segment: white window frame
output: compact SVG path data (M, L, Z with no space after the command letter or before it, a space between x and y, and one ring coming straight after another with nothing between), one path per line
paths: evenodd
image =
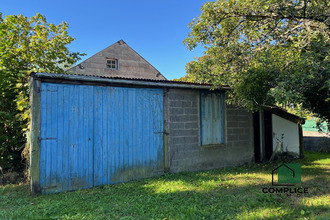
M106 61L106 65L107 69L114 70L118 70L119 68L119 63L118 59L114 58L107 58Z

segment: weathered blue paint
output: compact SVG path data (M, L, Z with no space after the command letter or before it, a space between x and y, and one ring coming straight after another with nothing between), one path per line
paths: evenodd
M93 166L91 166L93 161L93 144L92 140L93 136L93 88L89 86L75 85L59 85L46 83L42 83L41 88L41 133L40 140L41 150L40 163L40 185L43 192L53 192L85 188L93 186Z
M200 98L201 106L200 104L201 118L201 145L208 145L223 144L224 142L224 93L212 93L202 92Z
M163 172L163 97L161 89L128 88L42 83L41 88L41 129L40 146L40 185L43 193L72 190L91 187L97 185L120 182L149 176L158 171Z
M161 89L147 89L131 88L109 87L95 87L94 92L96 113L94 116L94 152L95 156L94 165L94 185L99 185L120 182L149 176L157 170L161 172L163 168L163 112L162 101L163 97Z

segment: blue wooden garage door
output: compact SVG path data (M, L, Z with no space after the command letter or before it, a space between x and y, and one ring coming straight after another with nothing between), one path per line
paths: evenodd
M80 189L99 185L119 182L151 176L163 172L163 97L161 89L130 88L75 85L42 83L41 92L41 122L40 151L40 185L43 193Z

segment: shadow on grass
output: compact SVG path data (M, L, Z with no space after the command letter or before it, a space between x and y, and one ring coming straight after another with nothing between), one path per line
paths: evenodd
M83 218L92 219L115 219L119 218L136 219L164 218L185 219L221 219L272 218L276 219L282 217L288 219L317 215L325 213L330 210L323 199L317 200L321 196L329 193L326 183L328 179L328 169L319 169L315 164L309 165L310 160L306 163L302 161L305 166L302 171L306 175L307 181L303 181L302 186L312 187L315 191L302 197L288 197L284 195L274 195L262 193L262 188L271 186L271 170L276 167L278 162L220 169L201 172L188 172L177 174L165 174L164 176L112 185L107 185L90 189L47 195L31 196L28 185L0 187L0 219L42 218L79 219ZM311 205L303 202L303 198L310 199L315 199L316 203Z
M306 163L312 163L319 160L330 159L330 153L326 153L314 152L307 151L303 153L305 154L305 158L302 160Z
M154 190L150 190L149 184L155 180L151 179L150 181L138 181L126 184L112 185L97 188L93 190L83 190L76 192L58 194L50 197L46 196L40 196L41 200L35 202L35 206L40 210L45 210L39 214L48 217L54 217L54 215L61 218L67 216L84 216L88 217L91 213L95 218L101 218L105 217L114 218L130 217L135 219L138 218L169 218L198 219L202 218L213 219L226 219L243 218L247 215L258 218L301 217L301 210L306 210L306 215L312 212L316 213L325 210L324 205L313 206L313 208L308 207L299 203L294 203L294 208L292 207L293 199L285 196L280 197L261 193L263 184L255 184L252 186L235 187L229 186L229 188L215 186L202 192L195 190L179 191L169 192L167 191L155 193ZM53 209L44 209L50 205ZM167 183L166 179L163 184Z
M1 204L2 213L7 213L9 218L93 218L97 219L106 218L167 218L199 219L203 217L209 219L224 219L243 218L247 216L258 218L301 217L301 210L305 210L306 214L321 212L327 209L322 205L314 206L311 208L294 201L292 198L284 196L281 197L262 193L262 189L266 185L255 183L251 185L237 186L227 183L221 186L221 181L211 184L215 178L214 174L206 177L204 176L196 182L205 181L204 187L192 184L189 178L184 175L171 176L171 178L156 178L94 188L95 189L80 190L73 192L35 196L27 195L29 189L25 186L19 186L16 191L12 189L0 197L6 196L6 200L5 204ZM10 210L4 210L4 206L10 206ZM176 184L171 186L172 181ZM168 188L161 188L165 186ZM163 190L156 190L160 188Z

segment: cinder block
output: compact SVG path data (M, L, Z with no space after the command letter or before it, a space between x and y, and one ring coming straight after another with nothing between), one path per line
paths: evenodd
M195 161L199 159L200 153L200 151L196 149L192 149L192 150L186 152L184 156L191 159L191 161Z
M238 127L247 128L249 127L249 122L247 121L245 122L238 122Z
M240 128L239 127L232 129L231 135L232 134L236 134L237 135L244 134L245 133L245 129L244 128Z
M106 68L106 63L101 64L99 63L90 63L90 68L101 69L102 69Z
M249 118L250 117L246 114L247 115L238 115L236 116L236 120L240 122L248 122Z
M181 149L183 150L173 152L173 157L172 155L173 160L184 160L188 158L191 158L189 159L194 160L194 158L198 158L199 156L199 151L195 149L193 150L187 150Z
M198 137L173 137L172 139L173 143L180 144L185 144L198 143Z
M185 101L183 100L191 101L195 101L197 96L195 95L197 94L190 93L186 94L188 93L181 94L183 93L177 94L179 93L176 93L172 92L174 93L169 93L168 96L169 100L180 100Z
M179 159L178 157L178 159L174 158L173 159L171 162L171 169L174 169L178 167L183 163L184 163L184 160L183 159ZM177 172L179 172L178 170Z
M243 147L243 149L246 149L249 145L249 141L235 141L234 146L235 147Z
M232 148L234 144L234 142L231 142L233 141L228 139L226 145L228 148Z
M227 123L227 128L234 128L238 127L238 122L233 120L228 120Z
M173 143L171 150L172 151L174 152L179 151L197 151L195 150L199 151L201 149L198 143L196 142L194 143L185 143L184 145L175 143Z
M238 135L239 140L243 140L246 141L244 140L248 141L249 139L249 135L247 134L240 134L242 135Z
M85 66L84 70L83 68L84 72L88 73L92 73L95 74L93 73L100 74L101 76L101 72L103 76L104 74L105 75L103 70L105 69L99 69L91 68L87 66L88 67ZM89 65L91 64L86 64Z
M182 122L173 122L169 123L170 130L171 129L183 129L184 127L184 123Z
M246 116L239 116L231 115L227 115L227 120L229 121L242 122L246 122L248 121L248 117Z
M195 137L185 137L184 139L186 144L195 143L199 144L199 141L198 136L193 136Z
M182 129L184 130L173 130L171 133L172 136L196 136L198 135L198 131L196 130L186 130Z
M86 61L87 62L84 62L81 64L84 69L77 68L80 70L85 70L87 68L91 68L91 63Z
M172 143L174 144L178 144L183 145L185 142L185 137L170 137Z
M173 152L173 157L172 155L173 160L183 160L188 158L186 156L187 152L185 151L179 150L181 151L177 151Z
M235 128L230 127L226 129L226 134L229 135L233 134Z
M197 114L198 113L197 108L184 108L184 113L187 114Z
M106 64L106 58L105 57L97 56L93 56L95 57L91 57L90 62L92 63L103 64L104 67Z
M227 140L229 141L238 140L238 136L235 134L227 134Z
M184 128L187 129L198 129L198 123L196 122L187 122L185 123L184 124Z
M144 69L149 70L150 66L148 63L140 62L138 64L139 68L140 68Z
M176 108L172 107L170 108L169 109L169 113L172 115L180 115L184 114L184 109L182 108Z
M169 101L169 107L179 107L183 108L187 107L191 107L191 101Z
M233 108L232 110L231 108L230 114L240 116L244 116L248 114L249 114L246 110L242 109L237 109Z
M118 57L118 53L119 55L120 53L119 54L120 50L115 50L111 51L103 51L101 55L102 57L111 58L115 58L119 59L118 58L120 59L122 57Z
M196 115L184 115L180 116L174 115L170 115L170 121L173 122L187 122L187 121L191 122L198 121L198 116Z
M251 128L244 128L244 134L250 134L251 133L252 136L253 134L250 132L253 132L253 129L251 125Z

